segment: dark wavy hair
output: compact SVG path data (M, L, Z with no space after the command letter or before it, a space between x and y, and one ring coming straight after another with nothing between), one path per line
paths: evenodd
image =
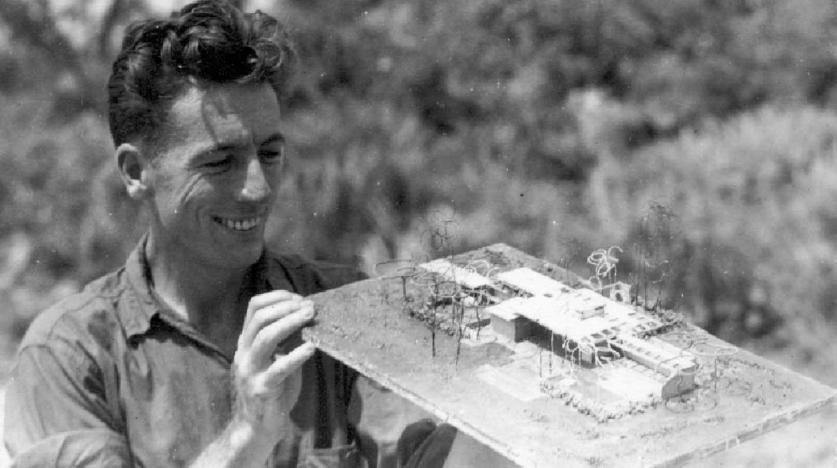
M194 77L198 82L227 83L267 82L280 97L291 76L296 58L293 46L283 25L274 18L261 12L243 13L225 0L201 0L188 5L167 20L150 19L134 23L127 28L120 52L114 63L108 84L110 129L115 145L140 139L145 140L154 135L164 121L170 104Z

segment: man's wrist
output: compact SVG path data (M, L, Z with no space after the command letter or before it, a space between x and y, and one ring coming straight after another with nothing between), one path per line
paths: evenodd
M220 436L203 451L201 455L190 466L195 467L263 467L277 441L268 439L264 431L260 431L251 423L243 419L234 417Z
M245 450L254 453L269 453L279 440L271 440L270 435L268 431L260 430L250 421L243 418L233 417L227 428L227 435L230 447L234 451Z

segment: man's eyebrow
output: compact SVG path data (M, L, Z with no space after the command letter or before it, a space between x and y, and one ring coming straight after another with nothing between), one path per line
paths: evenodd
M238 149L246 144L241 141L232 140L234 141L222 142L218 142L211 144L197 152L197 157L205 157L216 153ZM280 132L275 132L266 138L259 146L275 143L285 144L285 136Z
M234 139L232 140L211 142L197 152L198 156L206 156L239 148L245 145L244 141L239 139Z
M261 146L273 143L278 143L283 144L285 143L285 139L284 135L280 132L276 132L272 134L262 142L261 141L260 146Z

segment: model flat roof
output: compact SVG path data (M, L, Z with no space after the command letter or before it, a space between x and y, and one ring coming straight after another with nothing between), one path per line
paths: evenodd
M488 278L473 271L453 264L445 259L438 259L419 265L421 268L429 272L435 273L450 281L453 281L473 290L481 287L488 287L493 286L493 282Z

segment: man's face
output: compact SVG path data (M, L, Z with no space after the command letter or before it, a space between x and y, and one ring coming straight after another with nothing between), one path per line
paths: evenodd
M148 172L153 221L152 234L156 248L167 254L209 266L225 268L242 268L257 262L264 245L264 227L275 197L277 180L282 166L284 139L279 130L280 109L275 93L268 84L222 84L204 88L192 87L173 103L157 145L156 158Z

